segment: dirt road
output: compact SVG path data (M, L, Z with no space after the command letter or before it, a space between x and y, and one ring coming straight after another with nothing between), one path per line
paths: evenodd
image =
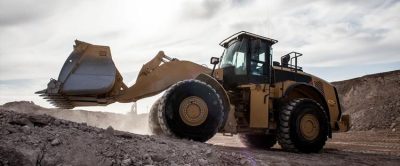
M236 136L232 137L229 137L218 135L208 142L215 145L216 145L221 149L230 151L234 153L240 152L246 155L250 160L252 165L396 165L396 166L400 165L400 132L382 131L360 131L358 132L338 133L333 135L333 139L329 140L322 153L314 154L302 154L283 152L277 143L271 150L260 150L247 148L242 145Z

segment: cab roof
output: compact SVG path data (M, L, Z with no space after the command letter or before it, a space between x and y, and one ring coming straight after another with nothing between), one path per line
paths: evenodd
M238 32L225 39L222 42L221 41L219 45L223 47L224 47L233 40L243 37L243 36L247 36L263 40L271 44L272 45L278 42L278 40L273 39L262 36L252 33L245 31L241 31L239 32Z

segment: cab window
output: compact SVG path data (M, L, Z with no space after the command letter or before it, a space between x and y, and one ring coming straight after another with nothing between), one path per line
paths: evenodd
M243 41L234 41L232 44L231 42L229 46L225 51L221 64L221 68L229 67L230 66L234 66L235 71L234 69L236 75L246 75L247 73L247 65L246 60L248 49L248 40L246 39L241 40Z
M266 75L266 54L267 44L258 39L254 40L251 40L251 45L250 54L251 59L250 60L250 73L253 75Z

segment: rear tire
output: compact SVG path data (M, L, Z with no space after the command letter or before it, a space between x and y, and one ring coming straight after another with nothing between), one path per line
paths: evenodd
M287 151L309 153L315 152L319 152L324 146L327 139L328 133L328 129L329 125L327 120L327 116L322 106L315 101L311 99L302 98L300 99L295 99L286 104L283 108L279 113L279 122L278 137L278 141L282 148Z
M165 135L181 138L189 139L201 142L205 142L216 134L222 123L224 112L222 101L218 93L210 85L198 80L185 80L179 82L171 87L165 93L161 99L158 109L158 120Z
M277 141L276 136L274 135L256 134L240 134L238 135L240 140L245 146L250 148L265 149L269 149L275 145Z
M163 133L163 132L158 120L158 107L160 103L160 99L157 99L150 109L148 122L150 133L154 135L162 135Z

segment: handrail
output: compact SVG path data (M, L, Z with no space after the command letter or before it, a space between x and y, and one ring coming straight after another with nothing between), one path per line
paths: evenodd
M287 57L288 55L290 59L290 63L288 64L284 64L286 65L287 65L286 67L290 68L295 70L296 74L298 70L302 70L302 67L299 67L297 62L297 58L303 55L303 54L293 51L289 53L282 56L281 59L281 65L283 68L284 63L283 62L283 58ZM294 54L294 57L290 56ZM294 66L293 63L293 59L294 61Z

